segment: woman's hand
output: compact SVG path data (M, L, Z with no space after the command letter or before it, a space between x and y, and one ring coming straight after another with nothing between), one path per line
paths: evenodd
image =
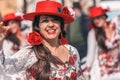
M90 77L87 75L83 76L85 77L85 80L90 80Z
M9 26L4 26L2 21L1 23L0 21L0 41L2 41L5 36L6 31L9 29Z

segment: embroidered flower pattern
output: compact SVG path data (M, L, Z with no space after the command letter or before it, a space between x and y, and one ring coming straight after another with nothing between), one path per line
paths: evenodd
M64 68L58 68L52 67L51 72L52 70L51 75L51 76L50 80L82 80L83 79L82 72L81 68L80 68L80 64L78 64L79 63L78 58L77 56L79 55L76 55L75 51L71 50L70 49L70 54L69 61L65 63ZM77 67L80 69L78 70L76 68ZM79 79L76 78L79 77ZM75 64L77 63L77 65Z
M119 65L117 64L119 63L118 59L114 58L107 54L103 53L99 53L99 58L98 56L99 60L99 64L101 73L101 76L104 76L105 74L109 75L115 72L120 72L120 70L118 68Z
M105 43L107 48L110 49L117 47L119 43L120 37L118 33L116 28L116 24L114 22L112 26L112 27L114 31L112 35L110 36L112 37L107 37L106 35L106 38Z
M19 50L19 46L15 44L14 46L13 44L12 50L14 51L18 51Z
M21 49L20 52L18 52L15 56L14 55L15 59L13 57L12 61L11 59L7 60L11 62L9 62L5 63L6 68L6 72L10 72L14 71L15 72L19 72L19 70L23 70L23 72L20 72L19 75L11 75L14 77L19 80L37 80L34 77L36 76L35 71L34 69L31 69L30 73L26 72L26 69L30 68L30 66L34 64L37 60L36 56L32 51L32 54L30 50L31 46L28 46L28 47ZM80 62L79 55L74 47L71 46L67 44L65 45L63 45L67 48L68 48L70 55L69 57L70 61L71 62L67 61L66 62L63 66L62 68L58 68L54 66L51 65L50 80L84 80L83 77L80 66ZM2 55L1 58L1 62L2 60L2 56L4 55L0 54ZM37 37L36 34L35 36ZM26 62L27 60L27 64ZM22 53L24 54L21 54Z
M120 72L120 70L118 68L119 64L118 66L119 61L118 58L110 56L107 52L107 54L103 52L102 52L100 53L99 54L99 58L98 56L99 60L99 64L101 69L101 76L104 76L105 74L109 75L116 72ZM111 25L112 29L113 29L113 33L112 36L108 37L106 37L105 43L108 49L112 49L118 46L119 45L120 37L120 36L117 30L118 30L116 23L113 22Z
M76 80L77 75L76 72L72 72L70 78L70 80Z

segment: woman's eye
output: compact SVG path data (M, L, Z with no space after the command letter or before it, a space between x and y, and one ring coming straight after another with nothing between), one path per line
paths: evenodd
M59 22L59 19L55 18L54 17L53 22Z
M59 21L59 19L58 18L54 18L55 21Z
M57 18L54 18L50 20L48 19L44 19L42 20L41 18L40 23L49 23L47 22L52 21L54 23L61 21Z
M41 20L40 23L46 23L50 20Z

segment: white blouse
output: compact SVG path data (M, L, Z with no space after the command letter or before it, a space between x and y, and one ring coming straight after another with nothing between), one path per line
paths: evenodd
M91 80L120 80L120 69L119 65L120 67L120 62L118 61L119 64L117 70L119 67L119 71L115 73L109 75L109 74L107 75L106 73L102 78L101 75L101 67L104 71L107 69L104 69L109 66L107 65L107 66L105 65L105 67L102 65L101 64L100 60L103 61L103 62L107 62L106 65L109 61L106 61L108 59L104 59L106 60L104 61L102 60L104 60L103 57L106 56L106 57L107 58L106 54L101 56L102 55L97 54L102 50L98 47L97 42L95 36L95 32L93 28L88 34L88 48L87 53L86 68L85 75L91 75ZM114 31L111 37L110 38L105 40L105 44L107 47L107 48L111 49L118 46L120 41L119 27L120 27L119 25L118 27L118 21L117 23L114 19L111 23L112 26L113 24L116 25L111 27L114 27ZM115 60L117 59L112 59ZM105 64L104 63L102 63L103 64Z
M23 48L19 51L10 57L5 58L4 55L3 51L1 49L0 56L0 63L1 67L7 75L7 77L3 80L34 80L34 78L28 79L27 76L28 72L27 74L26 69L30 68L36 61L37 63L37 59L35 53L32 51L31 46L30 46ZM65 45L64 45L69 51L75 54L77 58L76 59L75 63L76 73L79 73L80 69L81 71L80 64L80 60L79 55L76 49L73 47L67 44ZM83 73L80 73L76 80L84 80L82 74ZM14 78L9 77L11 78L7 79L12 73L13 77ZM55 77L59 77L61 76L57 76ZM62 79L62 76L61 77Z
M14 55L13 54L17 52L17 50L16 49L12 49L16 47L18 48L18 47L13 44L14 43L8 40L4 39L2 44L2 48L4 52L6 58L7 57ZM28 45L28 42L26 41L22 42L21 42L19 47L19 49L20 49Z

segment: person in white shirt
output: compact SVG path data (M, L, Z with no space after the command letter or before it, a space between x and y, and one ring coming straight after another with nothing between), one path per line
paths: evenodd
M93 26L88 35L88 43L87 58L85 71L84 73L86 77L86 80L120 80L120 62L118 57L120 49L119 50L120 35L119 33L117 24L113 21L111 22L107 22L107 20L106 20L108 16L106 15L106 11L100 7L93 7L89 9L90 15L90 16L92 20L92 26Z
M5 26L9 26L9 29L6 33L5 37L3 41L2 48L5 54L5 57L7 57L11 56L17 51L23 47L25 47L27 45L27 41L26 37L22 34L21 27L21 21L23 20L21 16L14 15L16 14L14 13L9 13L5 15L3 21Z
M23 20L21 16L19 14L19 16L14 13L9 13L5 15L3 21L5 26L9 26L9 30L5 33L5 36L3 40L1 46L2 44L2 49L4 53L5 58L8 58L15 54L17 51L24 47L28 45L27 40L27 38L22 34L21 27L21 21ZM13 75L9 74L9 76L6 72L5 74L1 67L0 66L0 80L10 80L11 77L13 80L16 79L17 76L19 76L19 74L16 75L16 77L12 74Z

